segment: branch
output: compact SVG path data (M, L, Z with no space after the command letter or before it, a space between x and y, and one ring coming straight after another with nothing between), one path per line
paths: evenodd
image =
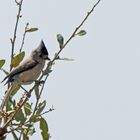
M57 53L56 54L52 61L51 60L52 64L59 56L59 55L61 52L71 40L72 40L76 33L82 26L86 21L91 14L94 10L101 0L99 0L93 5L92 9L88 12L87 13L87 14L80 24L78 24L80 25L76 27L72 34L63 46L64 47L60 48L59 52Z
M29 23L27 23L25 27L25 28L22 41L20 50L18 51L21 52L22 51L25 39L25 38L27 31L27 30Z
M46 81L49 75L48 74L45 78L44 82L41 88L39 96L37 99L35 106L35 107L32 114L34 115L38 105L41 95L42 95L45 84Z
M20 98L20 101L17 103L17 107L15 108L15 110L9 119L7 120L7 122L3 125L2 129L6 129L12 121L16 115L20 110L22 107L27 101L28 100L28 96L27 96L28 93L26 93ZM25 96L25 97L24 96ZM25 99L24 99L25 98Z
M44 112L40 114L40 116L44 115L56 109L54 109L52 105L52 108L51 108L47 111Z
M15 3L18 5L20 5L20 1L19 3L17 0L15 0Z
M17 2L17 0L16 0L15 1L18 6L18 10L16 22L14 30L14 33L13 38L9 39L11 40L12 47L11 54L11 62L12 64L12 60L14 55L14 51L16 38L17 31L19 20L21 16L20 13L21 15L21 9L23 1L24 0L19 1L21 2ZM12 68L10 65L10 70L11 72Z

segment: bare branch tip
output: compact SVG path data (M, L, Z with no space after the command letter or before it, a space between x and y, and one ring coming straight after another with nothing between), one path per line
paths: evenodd
M19 2L16 0L15 1L15 3L18 5L22 4L21 3L21 1Z
M29 24L29 22L27 22L26 25L27 27Z

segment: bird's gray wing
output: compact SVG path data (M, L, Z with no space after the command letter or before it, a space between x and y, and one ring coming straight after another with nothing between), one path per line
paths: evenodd
M27 61L23 63L17 67L12 71L4 78L2 82L6 80L7 79L8 79L6 83L7 85L8 82L12 82L14 80L13 77L23 72L31 69L35 67L38 63L38 62L33 60L31 61Z

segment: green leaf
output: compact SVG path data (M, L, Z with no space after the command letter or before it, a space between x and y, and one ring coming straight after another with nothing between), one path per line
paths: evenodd
M46 75L52 72L52 65L55 65L53 64L55 63L52 64L52 62L49 62L46 69L44 70L43 74Z
M12 96L15 95L20 88L20 86L18 84L16 85L13 87L12 86L11 93Z
M25 52L24 51L18 54L19 55L14 56L12 60L11 67L15 67L18 66L23 59L25 55Z
M80 31L74 35L83 36L87 33L86 32L85 30L82 30Z
M13 111L13 103L11 98L10 97L6 107L7 112L11 111L12 109Z
M4 112L0 111L0 118L4 116L5 115Z
M43 73L45 75L49 74L53 71L51 69L47 67Z
M34 134L35 132L35 128L34 127L30 127L28 131L28 134L26 135L30 135L30 136Z
M43 140L49 140L48 126L48 125L45 119L43 118L41 118L40 121L40 127L41 133Z
M57 40L60 46L63 46L64 44L64 39L62 35L61 34L57 34Z
M36 99L38 99L40 95L39 92L39 85L36 85L34 89L36 97Z
M6 60L2 59L0 61L0 70L2 68L5 63L5 61Z
M74 59L66 58L59 58L59 60L70 61L74 61Z
M23 125L28 128L29 127L33 127L34 124L29 122L30 123Z
M38 28L30 28L25 31L27 32L34 32L38 30Z
M17 93L17 92L20 88L21 87L17 84L18 85L12 86L11 91L11 95L8 101L7 105L6 109L7 107L7 111L10 111L14 109L16 104L16 101L12 99L12 96Z
M32 112L31 106L27 101L24 106L24 109L26 116L29 116Z
M25 124L23 123L27 120L26 119L23 113L22 109L20 109L20 111L16 114L15 119L16 121L22 123L20 124Z
M39 103L36 113L36 114L40 114L42 112L46 105L46 100L44 100L44 101Z
M32 127L24 128L23 134L25 134L27 136L31 136L35 133L35 129L32 125Z
M40 119L40 115L35 115L31 116L31 118L29 120L29 121L34 123L39 121Z

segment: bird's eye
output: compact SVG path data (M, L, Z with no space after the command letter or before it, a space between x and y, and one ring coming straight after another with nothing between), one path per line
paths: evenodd
M41 54L38 56L41 58L44 56Z

